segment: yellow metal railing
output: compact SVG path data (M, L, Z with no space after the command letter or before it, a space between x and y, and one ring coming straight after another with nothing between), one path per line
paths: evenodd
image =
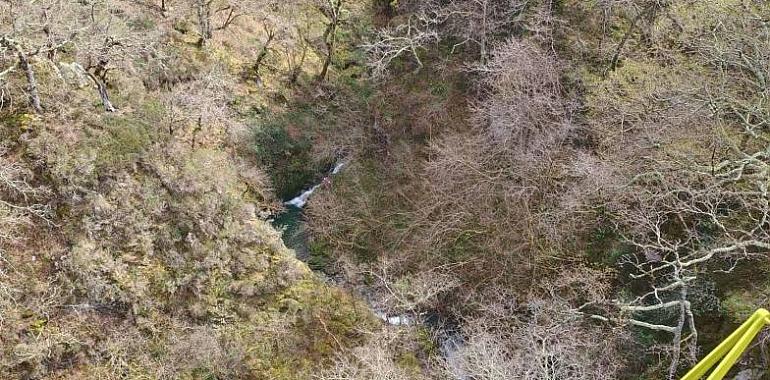
M697 380L704 376L708 370L717 365L713 372L708 376L707 380L721 380L732 367L754 338L765 325L770 325L770 312L765 309L759 309L745 322L705 357L682 378L682 380Z

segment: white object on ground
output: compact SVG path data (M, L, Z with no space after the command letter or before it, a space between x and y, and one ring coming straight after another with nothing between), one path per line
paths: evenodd
M380 311L375 311L375 314L381 319L390 325L395 326L409 326L415 323L412 317L405 315L401 315L389 316L385 313Z

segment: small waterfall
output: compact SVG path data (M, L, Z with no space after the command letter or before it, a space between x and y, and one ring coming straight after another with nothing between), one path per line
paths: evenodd
M290 205L299 208L303 208L306 204L310 197L322 184L318 184L303 192L298 196L284 203L286 205ZM328 177L324 177L325 181Z
M342 161L341 161L337 163L331 172L332 175L337 175L346 164L346 162Z
M329 174L322 179L320 183L313 186L307 190L303 191L300 195L284 203L286 205L293 206L299 208L303 208L307 203L310 197L321 185L330 181L330 177L339 173L347 163L343 161L339 161L333 168Z

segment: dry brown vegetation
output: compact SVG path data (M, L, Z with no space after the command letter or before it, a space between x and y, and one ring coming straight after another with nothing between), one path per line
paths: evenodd
M320 282L282 243L280 234L257 215L263 210L277 207L270 181L251 156L246 115L251 107L262 107L270 101L241 77L256 60L273 63L275 48L300 43L285 35L259 55L250 43L263 40L266 28L290 29L303 18L285 19L287 9L267 8L261 2L198 2L164 1L157 4L127 1L68 2L54 1L5 1L0 4L0 85L2 89L0 176L0 377L9 379L58 378L159 378L214 378L287 379L310 378L314 369L331 363L337 353L366 340L365 332L377 326L365 304ZM311 58L298 68L272 67L260 88L278 92L284 77L315 70ZM296 3L296 8L312 12L310 5ZM186 29L195 23L203 29Z
M431 312L461 320L466 343L448 370L474 378L619 378L641 373L644 378L678 377L729 329L729 316L766 305L769 243L767 212L767 25L768 7L760 1L715 2L618 1L593 3L480 1L400 4L380 33L365 45L384 102L371 122L377 126L365 144L349 148L365 164L351 167L341 183L312 203L310 224L315 236L354 286L366 283L374 298L395 312ZM568 279L594 287L602 295L564 294L551 284ZM762 366L761 350L746 355L743 369ZM430 134L414 136L411 132L421 124L431 124ZM423 88L424 102L415 101L414 88ZM455 102L458 91L467 102ZM439 115L457 115L447 121ZM479 24L488 15L489 25Z
M21 379L539 379L677 378L749 313L770 300L769 150L770 6L757 0L690 1L636 0L601 1L469 0L458 1L322 0L102 0L85 2L0 0L0 378ZM280 199L316 182L338 159L346 162L343 171L324 181L304 214L310 265L331 275L336 284L323 281L293 256L267 218L284 207ZM768 363L765 338L752 347L735 369L760 372ZM374 311L398 317L399 326L385 326Z

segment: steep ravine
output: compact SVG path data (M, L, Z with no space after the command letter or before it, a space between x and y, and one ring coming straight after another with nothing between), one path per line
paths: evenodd
M286 246L294 250L298 259L309 264L310 252L307 233L302 226L304 216L303 209L311 200L312 195L321 187L333 185L333 178L343 170L347 164L347 160L343 159L337 162L333 168L317 183L304 190L295 197L284 202L285 209L272 217L271 222L276 229L282 232L282 237ZM464 339L461 334L457 323L448 321L438 314L428 312L417 315L406 314L398 315L390 314L373 306L369 297L361 297L369 302L372 312L376 315L385 323L392 326L408 326L421 325L431 330L436 338L440 353L447 363L451 366L459 348L463 346ZM323 279L330 282L336 281L320 270L313 270ZM459 376L458 379L463 380L466 376Z

